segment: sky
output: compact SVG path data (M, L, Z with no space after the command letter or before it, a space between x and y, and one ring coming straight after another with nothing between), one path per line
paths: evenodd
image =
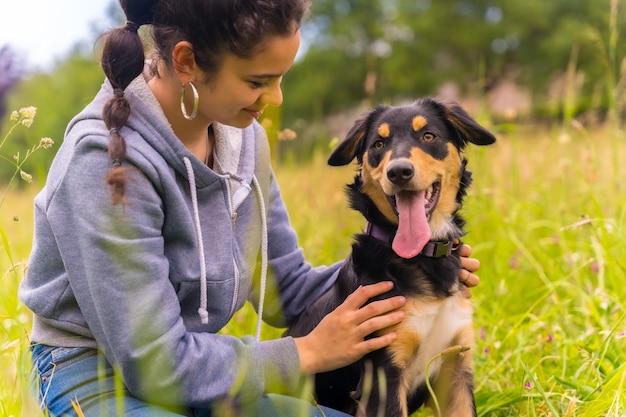
M50 69L56 60L64 58L78 42L87 42L91 48L98 32L110 28L105 26L103 22L109 22L106 11L108 7L114 0L0 0L0 47L9 44L28 70L43 70Z

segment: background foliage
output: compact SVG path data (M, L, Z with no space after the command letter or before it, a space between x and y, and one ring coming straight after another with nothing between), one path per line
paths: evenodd
M396 103L422 95L445 94L456 97L482 122L498 134L496 145L467 151L475 181L463 211L470 227L467 239L481 263L481 284L475 291L477 347L474 353L479 416L623 417L626 413L626 313L625 212L626 144L623 131L626 81L626 5L617 0L314 0L312 16L304 28L303 53L284 81L285 106L269 113L264 123L275 142L276 172L302 246L312 264L327 264L347 255L352 234L362 229L362 219L347 207L342 187L354 174L352 166L334 170L324 166L332 138L343 135L354 117L364 108L379 102ZM0 415L37 416L37 405L28 392L30 366L26 350L31 317L15 297L31 244L33 195L42 184L54 151L33 153L22 168L32 174L35 182L12 190L0 205L0 364ZM51 137L58 147L68 122L93 96L104 80L91 46L95 38L81 41L73 53L47 72L22 74L10 50L0 48L0 100L9 110L37 106L37 117L30 128L15 130L1 151L0 183L6 183L16 173L10 157L35 145L40 138ZM224 332L237 335L253 333L256 320L251 309L244 309ZM264 328L264 339L279 336L281 329ZM113 5L107 22L120 22L119 12ZM0 136L7 130L9 115L0 116ZM295 130L296 141L277 141L295 134L285 134L285 127Z
M608 109L611 93L604 84L606 77L616 80L623 71L626 43L618 42L619 34L626 31L626 11L613 0L553 0L549 1L483 0L315 0L311 22L304 30L310 45L305 56L293 69L286 94L286 119L301 117L309 119L324 116L353 105L361 100L377 102L437 93L443 84L454 81L462 95L482 94L505 80L512 80L529 92L535 104L535 111L550 111L539 104L546 100L551 82L565 71L572 60L579 75L585 79L581 82L577 111L588 110L594 102L599 109Z
M468 221L468 242L481 262L481 284L474 290L476 347L471 353L475 363L478 413L482 417L534 416L555 417L623 417L626 413L626 265L624 261L626 224L626 142L611 131L578 131L564 141L560 129L520 129L512 134L498 134L498 142L491 147L467 149L467 157L475 178L462 212ZM32 199L40 184L35 184L23 191L10 194L0 212L11 258L0 252L0 364L0 416L39 416L36 402L30 395L28 340L31 320L29 311L17 300L16 293L30 249L32 225ZM275 171L293 223L308 260L316 265L331 263L348 255L352 234L363 229L363 219L347 205L342 186L353 178L354 166L331 168L324 163L329 152L316 152L308 163L277 163ZM255 334L256 317L251 307L243 309L223 332L237 336ZM263 340L280 336L283 330L265 327L262 333ZM432 415L421 411L417 416Z
M344 133L351 118L363 108L381 102L396 103L425 95L447 95L464 102L475 114L488 115L494 123L539 121L568 124L573 120L586 125L604 121L616 124L626 115L626 5L618 0L436 0L314 0L310 17L304 26L302 54L283 82L285 101L282 110L282 127L292 128L299 136L297 146L291 146L291 156L308 159L313 149ZM103 82L103 76L96 59L98 50L95 32L92 39L79 40L73 53L47 72L16 75L19 66L10 50L0 52L0 81L0 101L12 109L35 105L42 116L32 128L38 135L51 137L60 144L67 123L90 99ZM102 31L119 25L122 20L119 9L112 1L108 17L98 24ZM49 153L33 159L28 168L42 179L51 158ZM24 144L25 137L19 133L7 147L17 149ZM0 166L0 179L10 174Z

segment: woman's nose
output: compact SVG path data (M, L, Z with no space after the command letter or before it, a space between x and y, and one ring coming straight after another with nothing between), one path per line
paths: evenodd
M268 88L264 91L261 99L264 104L275 106L280 106L283 101L283 95L280 81L282 80L277 80L277 82L273 83L267 87Z

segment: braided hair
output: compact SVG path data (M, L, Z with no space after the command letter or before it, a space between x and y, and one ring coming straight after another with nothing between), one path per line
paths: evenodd
M103 48L101 60L101 65L106 76L113 87L114 95L105 105L102 112L103 121L109 130L109 136L108 154L113 163L113 167L107 175L107 182L111 188L113 203L117 204L123 201L126 183L125 170L121 165L126 155L126 143L120 131L127 121L130 114L130 105L123 92L133 80L142 73L144 66L144 48L138 32L139 26L151 23L153 16L152 12L157 0L120 0L120 4L126 15L127 21L123 27L110 31L107 35Z
M219 71L224 54L232 54L240 58L249 58L259 51L268 36L286 36L293 33L298 29L309 6L309 0L119 0L127 19L125 26L107 32L101 58L101 66L113 89L114 94L103 107L102 118L110 134L108 152L113 166L107 175L107 182L110 187L113 204L123 203L126 186L126 169L121 165L126 157L126 141L120 133L131 112L130 105L124 94L129 84L143 72L145 60L144 46L138 32L140 25L151 25L153 72L158 77L156 62L162 62L169 67L173 66L172 53L177 42L188 41L193 45L194 57L198 65L209 77Z

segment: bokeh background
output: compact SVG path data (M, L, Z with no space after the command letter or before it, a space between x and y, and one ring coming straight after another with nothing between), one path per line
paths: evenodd
M473 352L479 416L626 417L626 249L624 241L626 222L626 145L623 125L626 117L626 2L615 0L314 0L311 13L303 29L303 44L297 61L283 81L284 105L266 113L262 122L270 136L276 173L292 219L307 257L314 264L328 264L348 255L353 234L363 229L363 219L347 207L342 186L352 178L355 167L330 168L324 163L334 144L343 137L357 115L379 103L400 104L422 96L435 95L458 100L476 119L497 134L497 144L465 152L475 179L462 211L468 222L467 241L481 261L481 283L474 291L477 345ZM104 80L98 64L99 34L124 22L117 2L102 0L88 2L25 0L0 6L0 416L40 416L36 400L32 397L28 348L31 314L17 301L17 287L24 274L32 237L32 198L42 185L68 121L92 98ZM254 333L255 312L247 306L223 332L238 335ZM36 118L27 127L10 119L13 110L36 106ZM264 328L263 338L279 337L283 329ZM40 148L42 137L55 141L51 149ZM433 415L427 409L418 416Z

